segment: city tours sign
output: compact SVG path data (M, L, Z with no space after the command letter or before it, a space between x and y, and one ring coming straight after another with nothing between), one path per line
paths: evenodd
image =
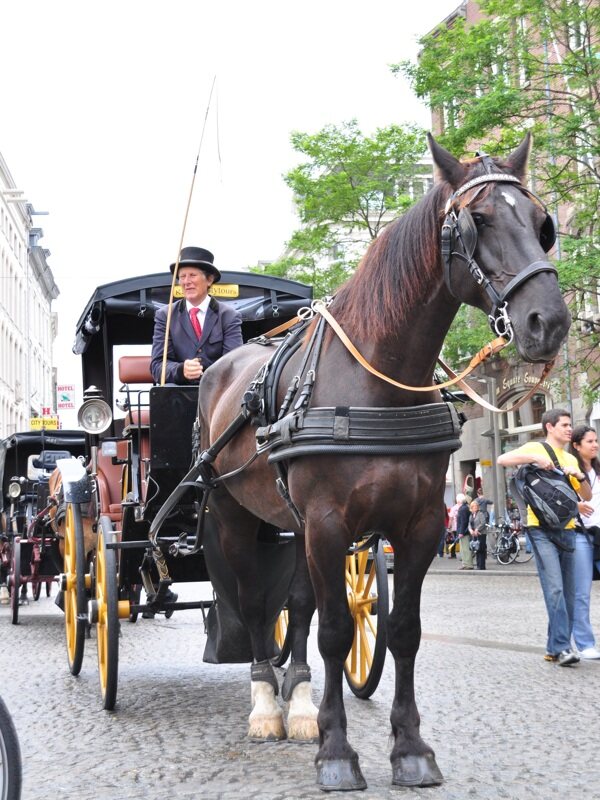
M30 418L30 430L34 431L41 430L59 430L59 417L55 415L51 415L49 416L43 416Z

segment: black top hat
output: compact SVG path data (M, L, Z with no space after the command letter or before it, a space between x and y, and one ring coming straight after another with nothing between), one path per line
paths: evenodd
M221 278L221 273L214 265L214 255L209 251L203 248L190 246L182 248L178 265L179 267L186 266L194 266L206 273L214 276L214 282L218 282ZM170 266L170 270L173 274L176 265L174 262Z

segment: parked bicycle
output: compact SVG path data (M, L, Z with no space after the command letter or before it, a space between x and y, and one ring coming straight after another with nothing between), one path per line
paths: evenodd
M21 794L22 770L20 748L13 722L6 706L0 697L0 800L20 800Z
M527 549L527 544L525 534L522 529L517 529L507 523L501 523L496 529L496 538L490 553L495 557L499 564L506 565L516 561L523 563L530 561L533 556L533 552Z

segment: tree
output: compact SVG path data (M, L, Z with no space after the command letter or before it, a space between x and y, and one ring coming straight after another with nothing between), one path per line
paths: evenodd
M534 188L548 204L552 214L561 206L561 237L557 254L561 285L570 295L575 318L580 316L583 303L596 296L600 271L600 241L598 213L600 202L600 4L595 0L480 0L479 5L484 17L470 26L459 16L450 27L442 26L421 39L422 48L418 63L402 62L391 68L408 76L418 97L427 98L432 108L439 113L443 131L440 141L457 155L485 144L485 149L499 155L509 152L527 129L534 134L534 152L531 166Z
M283 276L310 283L314 286L316 296L330 294L351 275L368 242L376 237L382 228L410 206L424 192L418 187L419 163L426 148L424 132L416 127L395 125L377 130L372 137L365 137L354 120L338 126L329 125L315 134L294 132L291 137L292 147L306 159L285 175L285 181L293 193L301 225L286 245L286 254L278 261L252 270Z

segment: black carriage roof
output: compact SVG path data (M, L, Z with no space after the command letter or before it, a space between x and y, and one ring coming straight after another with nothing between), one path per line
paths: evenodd
M83 431L79 430L44 430L40 431L32 431L18 432L11 435L0 441L0 450L8 450L18 447L26 449L31 453L38 452L44 449L69 449L69 446L85 446L85 435Z
M40 454L45 451L69 451L73 456L84 455L86 443L85 434L80 430L43 430L41 431L33 431L17 432L0 441L0 488L15 475L26 475L28 456ZM4 492L0 490L0 511L4 508L3 500Z
M79 356L85 353L95 335L103 332L105 344L143 344L151 342L154 314L157 309L168 303L172 280L170 271L120 280L97 287L77 323L73 352ZM222 279L216 286L218 301L232 303L242 315L243 324L272 320L274 325L293 317L301 306L307 305L312 298L312 287L298 282L273 276L237 271L222 271ZM235 287L236 295L226 296L227 287Z

